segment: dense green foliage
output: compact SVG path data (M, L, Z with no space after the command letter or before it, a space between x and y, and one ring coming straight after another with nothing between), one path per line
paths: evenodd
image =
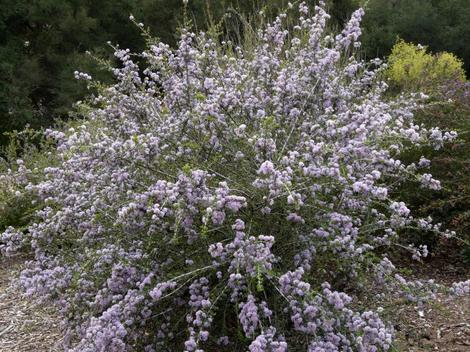
M414 158L420 155L424 155L431 160L430 173L442 182L442 190L434 192L418 190L412 184L400 191L412 207L416 215L430 214L435 221L442 223L445 227L456 231L460 238L459 242L450 241L445 245L451 245L458 250L445 255L455 256L459 253L463 254L466 261L470 262L470 165L468 157L470 153L470 120L469 87L462 83L451 82L447 89L431 93L436 101L433 105L422 111L417 116L418 121L428 125L437 125L443 128L456 130L459 134L459 139L449 147L436 151L432 151L428 149L418 149L409 155L410 159ZM432 249L436 249L442 239L437 242L438 238L425 235L423 241ZM451 100L444 102L446 98ZM412 236L420 235L416 233Z
M39 170L47 166L51 166L55 163L56 155L54 144L43 135L43 131L28 128L20 132L8 133L9 143L1 148L3 157L0 160L0 232L5 231L8 226L14 226L20 228L24 228L30 221L33 214L40 206L36 198L21 193L26 184L26 180L14 179L12 175L22 169L26 168L30 170L29 176L34 180L38 177Z
M139 38L138 33L124 23L128 13L125 8L112 7L112 1L28 1L24 0L15 2L2 0L1 4L0 39L0 74L2 78L0 89L0 123L3 130L21 129L27 123L35 127L48 123L55 117L65 117L73 102L84 96L85 90L83 86L76 83L73 77L73 71L78 70L94 71L84 51L102 51L103 44L108 40L119 41L124 36L129 44ZM101 14L103 18L98 18L92 14Z
M428 46L434 52L446 51L451 52L465 61L465 67L468 73L470 66L470 49L464 38L470 37L470 1L465 0L368 0L366 7L366 15L363 22L364 34L362 41L368 57L384 56L388 54L398 38Z

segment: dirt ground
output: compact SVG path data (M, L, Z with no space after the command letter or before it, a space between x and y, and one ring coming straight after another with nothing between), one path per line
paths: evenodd
M33 300L25 298L19 290L12 285L12 280L18 277L24 258L6 259L0 258L0 352L53 352L60 351L59 346L62 336L60 325L60 320L54 312L53 308L39 304Z
M396 350L401 351L420 352L431 351L470 352L470 297L460 297L452 299L439 294L436 302L420 311L415 307L411 306L397 306L395 327L397 336L396 345Z
M61 351L60 344L62 337L60 319L52 307L47 307L23 296L19 290L12 285L14 278L18 277L24 258L0 259L0 352L56 352ZM397 338L395 351L423 352L428 351L470 352L470 296L451 299L441 293L433 304L426 306L424 310L419 311L416 306L402 303L395 306L393 315ZM422 264L413 268L414 276L425 279L435 277L440 284L449 284L454 281L462 281L470 278L468 267L463 267L447 263L441 263L438 259L426 264Z
M397 306L394 316L395 326L397 337L397 351L421 352L430 351L470 352L470 296L458 297L451 298L443 294L438 294L436 301L420 309L413 305L402 304ZM442 256L429 259L423 263L410 262L401 264L412 269L412 277L416 279L434 279L438 284L449 286L454 282L463 281L470 279L470 265L465 265Z

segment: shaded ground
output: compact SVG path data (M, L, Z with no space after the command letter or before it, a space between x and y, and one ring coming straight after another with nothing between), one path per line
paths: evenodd
M419 310L415 305L407 304L401 304L396 307L394 318L397 335L397 346L399 351L419 352L430 351L470 352L470 296L458 297L451 298L444 294L438 294L436 301ZM454 282L463 281L470 279L470 266L457 261L455 257L450 258L444 254L439 256L430 258L425 263L407 262L402 260L401 266L412 269L412 279L434 279L436 283L449 286Z
M21 267L22 259L4 259L0 258L0 352L55 352L60 350L57 346L61 339L62 335L59 327L60 321L51 307L46 307L22 296L18 289L11 285L13 278L18 277L18 272Z
M421 352L428 351L470 352L470 297L460 297L452 299L439 294L437 301L420 312L418 309L412 306L397 306L397 312L398 322L395 326L397 333L397 346L399 351Z
M451 299L441 293L435 302L421 311L414 305L401 303L397 304L392 315L394 319L397 336L396 346L398 351L417 352L433 351L470 352L470 296ZM0 352L58 352L62 350L58 347L62 337L60 326L60 320L51 307L46 307L22 296L18 289L11 285L13 279L17 277L23 261L20 257L16 259L0 259ZM469 268L435 258L428 263L418 265L411 263L401 263L411 267L415 276L422 279L435 278L438 283L447 285L455 281L462 281L470 278Z

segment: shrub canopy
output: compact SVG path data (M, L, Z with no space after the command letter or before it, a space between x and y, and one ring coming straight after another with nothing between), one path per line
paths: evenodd
M386 256L392 246L400 243L400 229L414 227L440 233L439 227L424 219L414 219L405 203L393 197L393 189L404 180L413 179L418 186L439 189L440 183L419 170L428 166L427 160L405 166L399 159L399 153L412 145L429 144L438 148L456 135L415 125L412 111L420 104L417 96L388 99L384 93L388 85L375 79L382 69L379 61L367 63L356 59L362 9L358 10L336 37L325 30L329 16L323 3L311 10L303 3L294 12L298 21L288 25L284 14L254 34L250 49L219 41L208 34L183 30L177 49L153 40L139 58L147 62L141 69L129 50L115 49L120 65L112 70L118 82L80 107L86 118L71 129L47 131L47 135L57 143L57 160L36 180L20 159L18 169L3 176L26 185L16 197L37 196L40 207L26 231L10 227L2 234L2 252L9 253L28 243L36 255L20 278L26 292L55 300L68 319L70 351L214 351L222 349L260 351L387 351L392 345L393 331L375 311L351 307L352 294L366 287L374 292L413 292L401 276L393 276L394 268ZM410 248L416 258L426 254L426 248ZM75 76L93 84L90 75L78 72Z

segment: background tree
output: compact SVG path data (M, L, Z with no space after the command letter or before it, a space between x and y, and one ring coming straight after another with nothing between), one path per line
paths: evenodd
M85 87L72 79L75 70L88 72L106 82L111 77L98 69L96 64L84 52L89 51L99 56L108 56L110 52L106 47L106 42L110 41L137 52L143 49L145 44L138 31L128 18L131 13L140 21L150 27L152 33L168 44L175 44L176 29L182 18L182 2L169 0L21 0L16 1L0 0L0 133L23 128L28 124L35 128L49 124L56 118L66 117L73 103L86 95ZM204 29L207 23L207 11L210 10L214 20L220 19L226 8L233 7L243 13L252 13L266 7L276 8L287 5L287 1L247 1L227 0L219 1L193 0L188 6L188 13L196 27ZM0 137L0 144L7 139Z
M463 38L470 37L470 0L412 0L369 0L366 6L366 14L363 21L364 26L363 47L367 57L385 56L389 54L398 37L410 42L423 44L429 47L431 51L438 52L445 51L453 53L465 61L465 68L468 74L470 67L470 49Z

